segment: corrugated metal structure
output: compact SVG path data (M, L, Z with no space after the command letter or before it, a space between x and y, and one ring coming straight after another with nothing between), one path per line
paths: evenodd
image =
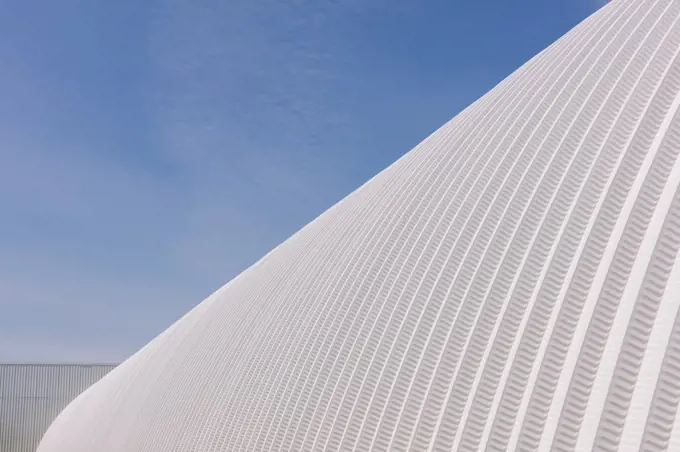
M42 436L54 419L66 405L86 389L113 369L114 365L85 364L71 365L27 364L0 364L0 452L34 452Z
M187 314L69 405L48 429L38 452L464 451L655 452L680 450L680 0L614 0L522 67L391 166L302 229Z

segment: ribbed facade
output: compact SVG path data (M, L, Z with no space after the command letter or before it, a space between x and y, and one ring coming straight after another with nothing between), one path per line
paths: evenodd
M35 452L40 440L51 423L64 408L79 394L115 367L110 365L64 365L0 364L0 452Z
M304 451L311 450L436 451L649 451L680 450L680 318L680 263L677 258L680 245L680 0L614 0L546 49L404 156L216 292L76 400L58 417L44 438L38 452Z

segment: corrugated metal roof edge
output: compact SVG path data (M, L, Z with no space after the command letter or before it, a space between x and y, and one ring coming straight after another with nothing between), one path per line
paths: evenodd
M4 366L7 367L11 366L20 367L116 367L121 363L10 363L6 363L0 362L0 366Z

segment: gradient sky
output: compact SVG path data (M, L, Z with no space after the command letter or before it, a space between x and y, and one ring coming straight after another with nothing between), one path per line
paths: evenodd
M165 329L168 325L283 240L404 153L526 61L602 5L604 0L118 0L0 0L0 362L120 362Z

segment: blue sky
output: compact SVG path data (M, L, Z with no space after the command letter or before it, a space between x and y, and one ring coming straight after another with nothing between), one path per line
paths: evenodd
M164 330L168 325L283 240L394 160L604 3L600 0L316 0L123 0L115 1L69 0L0 0L0 362L119 362Z

